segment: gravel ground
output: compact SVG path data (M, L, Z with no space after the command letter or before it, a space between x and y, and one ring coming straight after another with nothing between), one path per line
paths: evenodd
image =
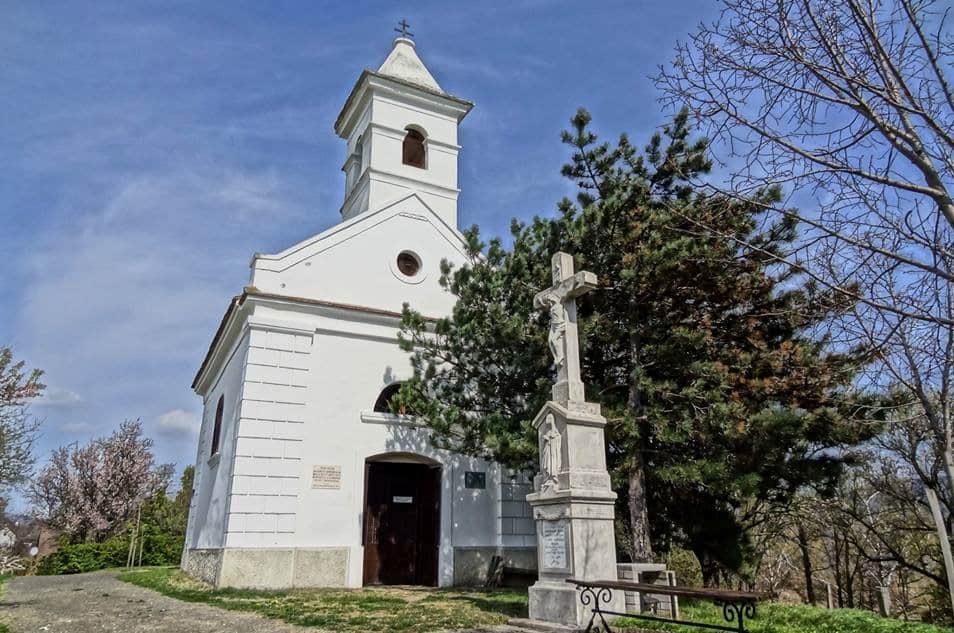
M228 632L269 633L302 632L310 630L253 614L223 610L205 605L182 602L118 580L116 572L96 572L66 576L38 576L14 578L6 585L0 604L0 621L8 625L13 633L53 633L154 632L187 633Z
M228 632L233 633L319 633L317 629L299 627L255 614L220 609L206 605L179 601L117 579L117 572L106 571L65 576L36 576L15 578L8 582L0 599L0 621L8 625L13 633L145 633L149 632L188 633ZM508 626L460 633L520 633L521 629Z

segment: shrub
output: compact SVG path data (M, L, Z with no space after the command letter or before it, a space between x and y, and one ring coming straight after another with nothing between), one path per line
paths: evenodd
M675 572L677 584L689 586L702 586L703 580L701 566L695 554L691 551L678 548L672 548L666 557L666 564L667 568Z
M63 543L55 553L43 558L37 566L37 573L41 575L56 575L80 573L115 567L121 567L126 565L129 546L129 534L121 534L99 543ZM141 563L145 565L175 565L179 563L183 545L182 537L166 534L150 526L144 526L144 544Z
M86 572L105 568L126 562L124 558L121 562L111 562L104 543L79 543L77 544L64 544L54 553L43 558L37 566L37 573L43 575L55 575Z

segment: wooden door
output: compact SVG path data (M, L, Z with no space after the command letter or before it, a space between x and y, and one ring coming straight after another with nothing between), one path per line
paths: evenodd
M366 464L366 500L364 534L364 585L388 585L399 584L435 586L437 583L440 469L421 464L374 462Z

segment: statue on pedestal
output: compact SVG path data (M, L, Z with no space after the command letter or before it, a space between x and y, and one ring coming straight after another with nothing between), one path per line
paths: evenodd
M548 414L546 420L547 430L541 437L542 444L541 451L541 491L554 489L558 487L558 475L562 467L562 437L556 426L555 420L552 414Z
M553 388L553 400L565 402L585 402L580 374L579 350L576 308L576 298L596 288L596 275L588 271L582 271L574 274L572 256L558 252L552 258L552 277L553 285L537 294L534 299L534 305L539 309L546 309L550 317L550 328L548 336L548 343L557 373L557 381Z
M548 337L548 345L556 367L561 370L565 362L565 340L566 336L565 309L557 295L547 293L535 299L536 303L548 310L550 317L550 329Z

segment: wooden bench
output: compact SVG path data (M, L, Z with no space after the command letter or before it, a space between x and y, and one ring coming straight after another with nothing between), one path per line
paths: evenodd
M581 593L580 598L583 605L591 609L592 614L585 631L601 631L605 633L613 633L605 618L607 615L679 624L693 627L737 633L746 633L745 620L754 618L756 614L756 603L772 596L766 593L679 586L670 586L620 581L586 581L572 578L565 581L575 585ZM683 597L710 601L722 608L723 617L730 625L721 625L612 611L601 608L601 604L610 604L614 590L632 592ZM595 622L599 617L599 625Z
M536 569L507 566L503 566L503 577L502 586L527 587L533 584L538 578L538 573Z
M506 586L514 583L508 583L507 579L514 579L517 587L530 586L537 579L538 575L536 569L523 568L504 565L504 559L500 556L494 555L491 560L486 580L484 586L488 588L494 588L502 586Z

